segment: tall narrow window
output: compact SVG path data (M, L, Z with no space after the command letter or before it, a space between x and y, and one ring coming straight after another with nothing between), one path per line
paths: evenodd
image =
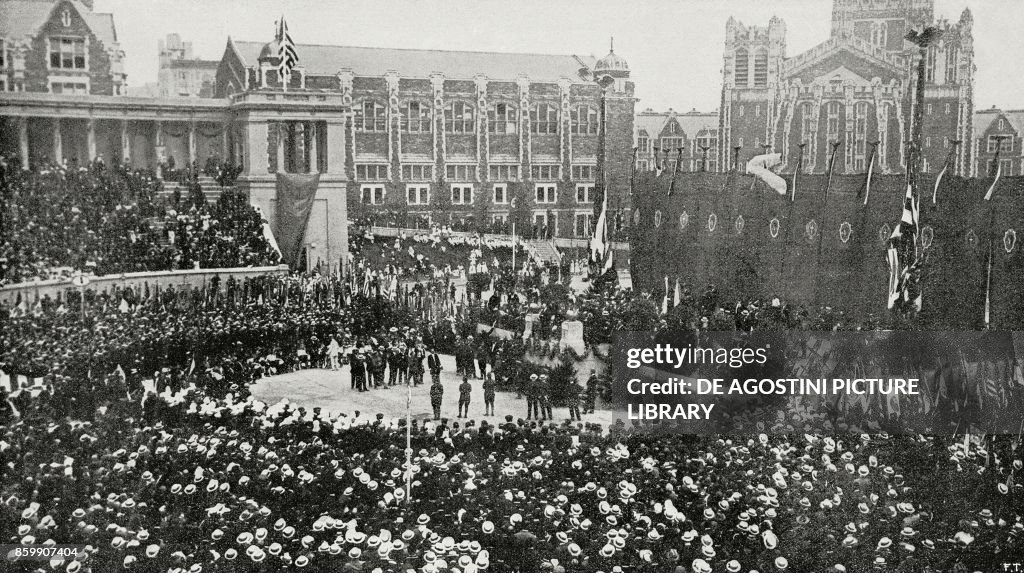
M763 87L767 86L768 65L768 54L766 49L758 49L754 54L754 87Z
M830 102L826 105L827 121L827 137L828 141L836 141L839 136L840 112L840 102Z
M958 83L959 80L958 71L959 49L955 46L947 45L946 56L945 83L949 84Z
M864 102L858 102L855 106L855 123L854 127L855 135L855 170L860 171L865 169L865 163L867 131L868 103Z
M734 58L734 67L735 83L736 87L747 87L749 79L749 56L747 50L740 48L735 51Z
M936 64L937 50L935 46L930 46L926 51L925 78L926 82L935 82L935 68Z

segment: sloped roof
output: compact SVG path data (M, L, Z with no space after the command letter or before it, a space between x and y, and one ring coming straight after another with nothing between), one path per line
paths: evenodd
M11 39L16 39L36 34L39 29L48 19L57 2L34 0L0 0L0 37ZM117 42L117 37L113 15L109 13L95 13L87 6L78 0L69 0L89 26L95 36L108 47Z
M974 137L978 137L987 130L998 117L1003 116L1009 121L1012 128L1020 135L1024 135L1024 110L1010 110L1006 111L998 109L988 109L975 112L972 119Z
M401 78L426 78L435 73L443 73L447 79L472 79L479 74L493 80L513 81L524 74L533 82L555 82L564 77L576 82L581 82L580 69L584 67L592 70L595 63L594 58L563 55L379 48L298 44L296 48L300 65L311 75L333 75L345 68L351 69L356 76L380 77L391 71L397 72ZM255 66L265 42L233 41L236 51L246 66Z
M902 69L893 56L866 42L855 37L835 36L801 53L786 59L782 63L781 73L783 77L792 77L808 67L836 53L845 52L852 54L896 74L902 74Z
M645 130L650 138L658 138L669 120L675 117L687 138L695 137L701 131L705 129L717 132L719 125L719 114L715 112L697 112L693 111L685 113L644 111L636 116L634 123L637 134Z

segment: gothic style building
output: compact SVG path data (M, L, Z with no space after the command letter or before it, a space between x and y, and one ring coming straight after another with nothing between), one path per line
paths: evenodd
M705 113L694 110L680 114L670 108L666 113L647 109L637 114L635 121L637 157L637 171L656 171L663 168L669 172L677 171L718 171L718 112Z
M721 139L719 163L730 167L737 159L740 163L769 149L782 154L788 171L794 171L802 155L804 172L825 172L833 144L838 142L835 173L865 172L873 146L877 141L876 170L899 173L905 170L917 78L918 48L903 38L909 30L933 24L942 31L942 39L927 50L922 144L926 171L937 171L953 154L953 165L957 174L969 175L972 167L974 61L971 12L964 10L958 22L934 21L934 0L833 0L831 31L829 39L803 53L787 58L785 22L773 17L766 27L745 26L731 17L726 25L722 96L720 113Z

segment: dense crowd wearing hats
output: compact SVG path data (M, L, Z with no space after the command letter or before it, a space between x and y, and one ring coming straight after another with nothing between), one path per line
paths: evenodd
M279 255L264 236L262 216L240 195L227 191L216 204L207 204L197 186L184 200L160 196L162 182L149 173L98 162L80 167L44 164L31 171L23 171L0 159L0 284L65 277L77 271L99 275L199 267L216 268L271 265L279 262Z
M10 543L88 545L89 560L18 565L25 570L62 571L423 571L649 571L710 572L987 570L1023 552L1019 441L1011 439L961 440L941 437L768 435L646 438L570 423L459 419L418 422L411 428L411 465L406 460L404 422L367 413L340 415L253 400L247 385L263 375L301 366L298 350L338 337L354 340L414 335L409 318L386 300L357 298L351 305L324 289L324 278L292 277L246 286L242 297L228 296L185 307L168 298L142 304L131 313L103 312L94 300L83 327L77 313L47 312L4 318L3 369L42 375L44 390L6 399L0 451L6 470L0 493L0 525Z

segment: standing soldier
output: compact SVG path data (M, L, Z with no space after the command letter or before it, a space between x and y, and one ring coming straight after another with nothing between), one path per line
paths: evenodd
M408 354L409 350L404 342L399 342L397 359L398 371L398 379L397 383L400 385L404 385L408 382L409 374L409 369Z
M389 372L388 373L388 386L395 386L397 382L397 377L399 369L398 358L399 349L397 344L393 341L392 341L387 351L387 360Z
M431 375L432 383L439 383L440 379L440 375L442 368L441 362L439 356L436 352L436 350L432 350L427 359L427 365Z
M372 366L373 372L373 384L375 388L378 387L385 386L385 372L387 365L383 349L379 347L374 347L370 356L370 366Z
M459 413L458 417L468 417L468 413L472 389L467 376L463 376L463 380L459 387L459 396L458 407Z
M494 416L495 386L496 385L493 372L487 374L484 382L483 383L485 410L485 416Z
M430 389L430 400L434 416L434 420L440 420L441 416L441 407L444 390L439 377L435 377Z
M595 369L592 369L589 377L586 383L586 396L585 413L591 414L595 413L596 400L598 388L599 380Z
M417 342L416 346L410 350L408 359L409 365L409 371L411 378L410 383L417 386L423 383L424 373L424 366L423 361L426 355L422 342Z
M528 406L528 411L527 420L531 420L536 412L538 419L540 415L537 397L537 388L536 388L538 377L536 374L531 374L527 383L525 390Z
M551 389L547 374L542 374L540 377L540 394L539 398L542 416L541 420L553 420L551 397Z

